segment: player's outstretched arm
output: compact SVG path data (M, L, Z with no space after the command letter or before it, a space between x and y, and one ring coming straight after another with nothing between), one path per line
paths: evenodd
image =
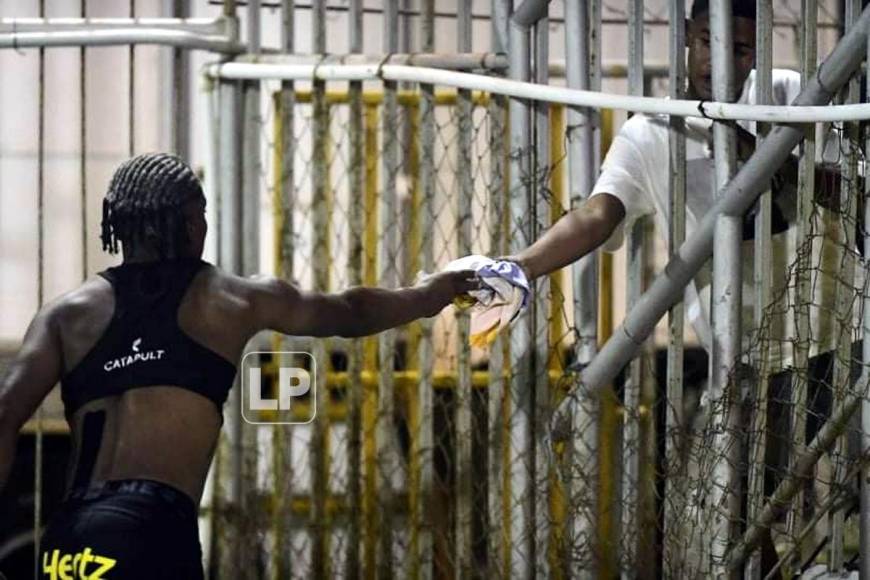
M551 273L579 259L597 248L606 241L625 216L625 209L620 199L608 194L601 194L592 197L581 206L563 216L540 238L525 250L508 258L521 264L530 280Z
M270 329L290 335L324 337L332 336L355 337L370 335L425 317L434 316L457 297L480 287L473 271L436 273L423 283L414 287L394 289L371 287L356 287L334 294L307 292L281 280L265 279L254 281L251 303L254 315L261 329Z
M11 363L4 377L0 378L0 490L4 487L15 453L15 446L20 428L33 414L44 398L61 377L63 365L62 349L55 315L56 305L48 305L39 312L29 326L20 349Z

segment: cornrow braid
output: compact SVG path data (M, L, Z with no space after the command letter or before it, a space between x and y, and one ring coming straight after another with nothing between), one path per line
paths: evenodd
M114 174L103 202L101 232L102 248L112 254L118 253L120 241L127 252L134 252L136 244L143 243L155 250L160 259L176 258L189 241L182 209L185 203L203 196L201 185L193 170L178 157L164 153L146 153L125 161Z

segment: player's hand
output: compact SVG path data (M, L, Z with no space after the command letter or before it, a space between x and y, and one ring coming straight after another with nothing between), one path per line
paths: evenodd
M427 291L428 301L431 307L425 316L433 316L439 313L444 307L460 297L467 296L469 292L480 289L482 284L474 270L462 270L460 271L447 271L432 275L423 284Z

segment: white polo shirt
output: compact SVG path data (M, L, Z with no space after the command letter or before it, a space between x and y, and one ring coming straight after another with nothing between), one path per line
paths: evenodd
M610 147L591 195L608 193L618 198L625 206L625 218L602 248L613 252L622 245L625 233L640 216L654 215L659 233L666 237L669 227L669 161L668 116L636 114L624 124ZM713 206L716 196L714 181L715 170L709 144L712 122L702 119L690 119L687 123L687 144L686 236L691 237L703 217ZM685 294L687 316L701 344L710 352L712 343L710 323L710 301L711 259L687 288ZM788 265L794 262L794 228L774 236L772 251L777 274L772 282L774 296L789 291ZM791 358L791 337L793 333L793 315L779 314L771 316L768 338L772 347L771 361L774 366L786 365ZM751 340L750 332L755 324L753 312L753 240L743 242L743 322L745 345ZM800 93L800 75L794 71L775 69L773 73L773 104L789 104ZM745 81L739 103L755 104L755 71ZM755 122L741 122L740 126L755 134ZM814 338L825 334L811 322ZM818 323L818 312L810 318Z

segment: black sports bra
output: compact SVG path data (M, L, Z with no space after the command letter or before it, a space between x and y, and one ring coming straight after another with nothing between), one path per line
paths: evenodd
M190 338L178 325L178 308L195 275L207 262L189 258L156 262L123 264L98 273L112 284L115 295L115 310L107 329L81 362L62 378L61 393L67 416L71 415L85 403L104 397L119 395L133 388L160 385L176 386L201 394L214 402L220 412L234 380L236 367L224 358Z

